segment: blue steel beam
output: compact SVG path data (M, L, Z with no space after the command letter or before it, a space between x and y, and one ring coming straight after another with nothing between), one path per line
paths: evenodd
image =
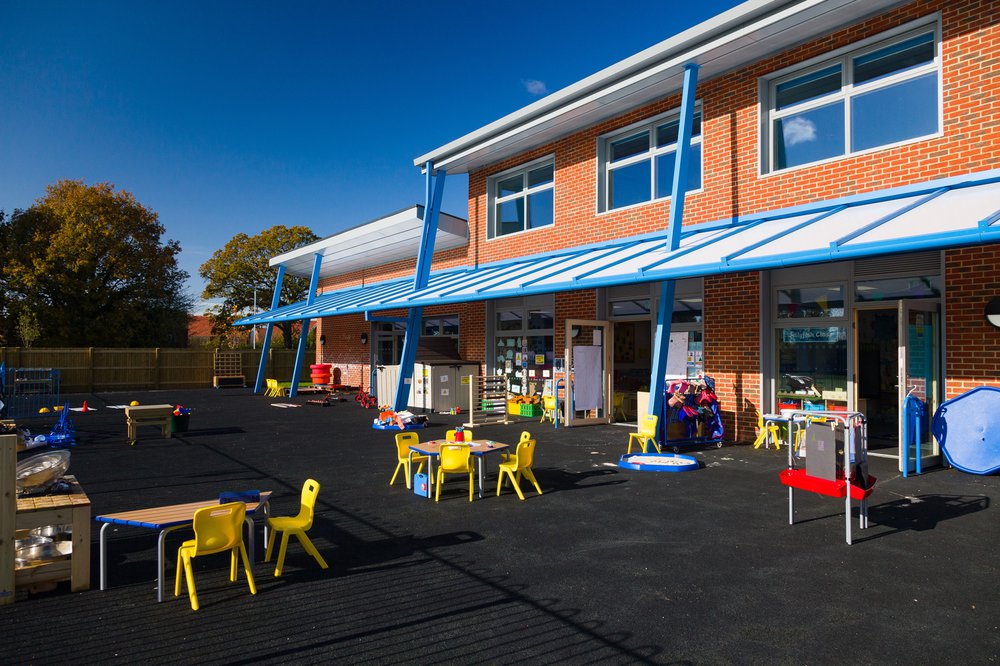
M300 378L302 362L304 357L311 319L303 319L300 334L300 339L298 344L295 362L293 370L289 395L291 398L297 396L298 383ZM322 262L322 255L317 253L314 257L314 261L306 303L307 307L315 302L318 285L320 269Z
M262 343L261 356L254 388L254 394L260 393L263 385L266 371L266 365L274 327L274 323L267 323L264 339ZM280 299L280 293L282 288L285 271L285 265L279 265L277 273L270 311L277 309Z
M694 112L697 82L698 65L690 62L685 67L677 145L672 186L670 211L668 225L668 250L672 253L678 250L680 244L689 160L691 149L690 143ZM663 396L672 321L675 281L671 279L662 283L656 331L647 414L658 416L659 422L664 426Z
M441 203L446 172L442 169L435 175L432 162L427 162L425 166L426 174L424 222L414 278L413 291L419 291L427 287L433 258L439 212ZM405 333L393 409L397 412L405 410L408 405L410 384L412 380L416 351L422 327L422 307L409 308L408 315L407 328Z

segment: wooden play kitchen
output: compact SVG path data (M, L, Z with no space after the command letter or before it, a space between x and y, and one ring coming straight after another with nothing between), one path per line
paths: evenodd
M156 426L161 428L163 438L171 438L171 421L175 407L168 404L158 404L159 405L126 406L125 410L127 421L129 442L134 445L138 437L138 427L143 426Z
M70 581L72 591L88 590L90 586L90 501L75 477L66 475L61 479L67 485L66 492L26 497L17 497L16 467L17 434L0 435L0 472L9 482L1 484L0 505L0 605L14 603L17 590L27 591L48 589L63 581ZM18 568L15 556L15 539L27 536L29 530L59 525L71 526L72 541L60 543L59 554L47 559L31 560Z

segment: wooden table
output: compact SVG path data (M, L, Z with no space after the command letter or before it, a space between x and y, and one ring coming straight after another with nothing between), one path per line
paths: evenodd
M479 493L481 499L484 495L484 457L490 453L503 451L509 448L508 445L490 440L473 440L468 442L456 442L460 443L468 443L470 447L470 452L477 460L478 471ZM433 460L440 455L440 447L445 444L457 443L446 440L431 440L409 446L411 459L414 452L428 456L428 488L434 483Z
M171 419L174 409L173 405L165 404L156 405L126 406L125 411L127 419L129 443L134 444L137 439L138 427L147 425L160 426L164 438L171 438Z
M96 516L94 520L103 523L100 532L100 589L105 590L107 586L106 564L107 560L106 539L106 530L110 525L128 526L159 530L157 557L158 570L157 581L157 602L163 602L164 566L164 547L166 535L175 530L192 525L194 513L199 509L219 505L219 499L174 505L156 507ZM255 560L253 517L257 510L262 507L265 516L264 537L266 542L268 531L266 520L269 512L269 500L272 491L261 492L259 502L247 502L245 521L249 529L249 558L252 564Z

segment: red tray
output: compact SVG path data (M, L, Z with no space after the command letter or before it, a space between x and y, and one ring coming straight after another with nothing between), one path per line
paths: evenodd
M807 475L806 470L796 469L784 469L779 475L781 481L784 485L822 495L840 498L845 497L848 485L850 486L851 499L860 500L867 498L873 490L877 480L875 476L868 475L868 487L864 489L852 484L847 484L844 479L830 480Z

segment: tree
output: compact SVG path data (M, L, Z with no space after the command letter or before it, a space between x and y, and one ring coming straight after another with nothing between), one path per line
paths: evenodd
M213 333L224 335L235 319L253 312L256 294L258 310L267 308L273 291L276 272L268 265L271 258L320 239L308 227L276 225L252 237L240 232L199 268L199 273L207 282L202 298L223 298L222 304L209 313L213 326ZM309 283L307 279L285 275L280 294L279 307L306 299ZM275 324L282 330L285 347L292 348L292 321Z
M160 241L165 231L156 213L139 203L133 195L106 182L88 186L82 181L63 180L46 188L46 194L27 210L19 211L0 221L0 285L7 294L3 315L8 339L22 311L30 310L40 323L42 343L49 346L183 346L186 338L188 312L192 303L184 288L188 274L177 266L180 245L175 241Z
M35 341L39 338L41 333L39 323L32 310L26 308L21 311L17 325L18 335L24 347L30 349Z

